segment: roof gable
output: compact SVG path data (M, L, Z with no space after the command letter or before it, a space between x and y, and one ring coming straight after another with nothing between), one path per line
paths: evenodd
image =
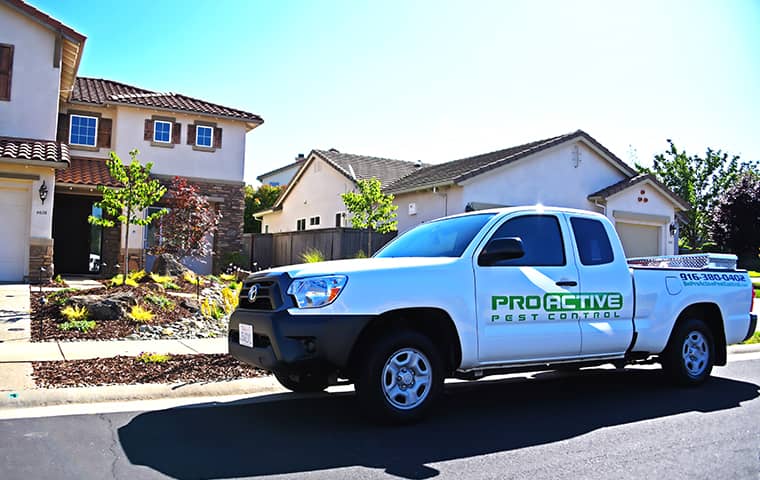
M383 186L419 168L416 163L406 161L352 154L343 153L333 150L312 150L295 175L275 203L273 207L274 210L280 209L286 198L298 183L315 159L319 159L353 182L364 179L377 178Z
M643 183L649 183L662 194L682 210L690 210L689 203L673 192L666 186L660 182L652 174L640 174L633 177L626 179L593 193L588 196L589 200L597 200L595 199L605 200L621 193L628 189Z
M259 124L263 123L263 119L256 114L216 104L177 93L169 92L157 92L110 80L84 77L77 77L69 101L99 105L125 105L200 114Z
M635 175L635 171L584 131L577 131L500 150L435 165L425 167L392 183L386 190L391 193L400 193L460 182L483 174L500 167L517 161L566 142L580 139L607 161L627 175Z

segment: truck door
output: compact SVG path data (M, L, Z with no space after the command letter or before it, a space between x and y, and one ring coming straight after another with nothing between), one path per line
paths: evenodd
M614 235L615 231L609 222L604 222L595 218L571 215L568 215L572 230L575 247L574 253L580 278L581 295L577 303L582 339L582 356L623 354L630 345L633 333L633 283L623 251L618 242L610 243L610 235Z
M581 348L581 335L578 321L561 310L563 296L579 292L578 275L570 249L571 243L567 227L560 227L566 219L554 214L531 214L510 217L496 229L487 242L480 246L473 261L476 286L479 361L486 364L551 359L578 356ZM489 240L516 237L521 239L524 252L523 257L499 261L491 265L479 265L479 257Z

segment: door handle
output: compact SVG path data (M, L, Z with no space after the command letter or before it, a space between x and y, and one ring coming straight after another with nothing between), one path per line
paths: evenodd
M557 281L555 285L560 286L574 287L578 285L577 281L569 280L565 280L563 281Z

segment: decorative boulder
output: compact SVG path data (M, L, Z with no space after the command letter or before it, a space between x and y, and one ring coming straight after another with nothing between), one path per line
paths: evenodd
M180 306L186 309L192 313L196 313L196 312L200 311L200 307L198 303L193 299L187 298L183 298L181 302L180 301Z
M156 257L152 267L152 273L157 273L163 276L169 275L172 276L180 276L184 274L184 272L190 270L185 266L172 254L161 254Z
M136 299L132 293L128 292L119 292L119 293L100 295L89 295L73 296L68 299L67 305L72 305L78 307L86 307L92 320L114 320L123 318L130 307L137 304Z

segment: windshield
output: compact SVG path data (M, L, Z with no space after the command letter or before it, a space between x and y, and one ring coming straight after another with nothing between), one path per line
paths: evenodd
M407 232L391 242L375 255L380 258L395 257L460 257L474 237L495 214L477 214L450 218L422 224Z

